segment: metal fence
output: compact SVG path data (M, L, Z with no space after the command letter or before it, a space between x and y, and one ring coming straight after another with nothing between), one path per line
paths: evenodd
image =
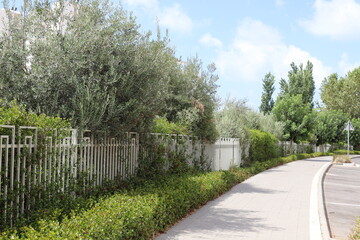
M151 149L146 149L145 145L150 141L164 145L167 149L164 154L182 151L186 156L186 164L195 165L199 158L205 160L211 170L227 170L233 166L240 166L242 162L242 156L247 156L249 147L247 143L242 149L239 138L220 138L213 144L203 144L190 136L172 135L127 133L113 137L101 132L94 133L88 131L80 132L74 129L43 130L35 127L23 126L18 127L6 125L0 125L0 224L11 226L15 219L26 216L37 207L40 202L45 199L51 200L57 192L70 194L75 196L95 187L100 186L110 181L127 179L135 174L141 164L140 158L150 154ZM293 146L296 153L306 152L311 145L302 144ZM289 149L289 143L284 142L280 144L286 154ZM329 145L320 150L326 151ZM165 164L165 168L171 166Z
M318 152L326 152L330 150L331 146L330 144L325 144L317 146L315 144L305 143L292 143L292 153L295 154L305 153ZM280 147L282 152L282 155L285 156L291 153L291 143L288 141L283 141L279 142L279 144Z
M38 201L50 196L44 196L44 192L51 189L62 192L75 191L72 187L81 185L83 189L101 185L108 180L125 179L133 175L136 171L138 163L139 137L138 133L126 133L117 137L109 137L104 134L98 133L83 132L80 136L77 130L57 130L47 131L47 135L38 128L21 126L17 128L14 126L0 125L1 132L0 139L0 222L12 225L13 220L20 216L24 216L35 207ZM49 195L55 194L50 192Z

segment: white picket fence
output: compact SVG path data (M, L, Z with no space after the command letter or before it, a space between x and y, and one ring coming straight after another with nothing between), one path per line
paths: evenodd
M39 192L55 186L65 193L76 181L81 180L84 188L103 184L106 180L125 179L133 175L136 171L138 162L139 142L139 135L135 133L126 133L118 137L107 137L102 134L93 134L85 131L79 139L77 130L61 130L61 134L54 129L52 136L41 136L38 129L34 127L26 127L22 126L17 129L13 126L0 125L0 130L8 132L0 134L0 223L11 225L13 220L25 214L32 209L38 200L44 197Z
M47 189L56 189L63 192L80 191L70 189L75 185L81 185L84 191L95 186L100 186L110 180L125 180L134 175L138 171L140 154L147 154L144 149L144 139L137 133L126 133L116 137L110 137L103 133L92 133L88 131L80 133L76 129L48 131L49 135L44 136L39 128L24 126L18 127L6 125L0 125L0 224L12 225L13 220L30 212L41 198L52 198L51 193L47 197L41 194ZM249 147L243 148L246 153L242 153L240 140L236 138L220 138L213 144L203 144L188 136L153 134L152 140L167 145L167 148L173 151L182 151L189 156L188 165L194 165L194 159L204 158L212 170L227 170L233 166L240 166L243 161L242 156L247 155ZM294 144L295 153L306 152L306 144L298 145ZM288 152L289 143L284 142L280 145ZM320 150L327 151L329 145ZM316 151L321 149L312 149Z
M331 147L331 145L330 144L326 144L317 146L313 144L305 143L293 143L292 145L292 149L293 147L292 153L295 154L305 153L311 150L311 152L328 152ZM289 141L282 141L278 143L282 149L283 153L283 155L287 155L291 153L290 147L291 145Z
M205 148L205 152L211 164L211 169L215 171L222 170L227 170L233 166L240 166L242 162L242 152L240 144L240 140L237 138L220 138L213 144L208 144Z

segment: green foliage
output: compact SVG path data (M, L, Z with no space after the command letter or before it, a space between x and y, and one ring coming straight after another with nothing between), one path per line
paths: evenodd
M279 139L282 139L284 132L283 134L284 123L276 121L273 114L265 114L256 112L252 110L246 105L246 101L242 100L228 99L225 103L223 109L217 112L216 117L216 123L219 134L223 137L231 137L240 138L244 141L248 140L248 136L247 129L255 129L263 131L268 132L274 135Z
M247 132L246 127L244 123L247 122L246 118L246 114L250 109L246 104L246 100L227 99L222 110L218 111L216 115L216 124L219 134L223 137L242 138L243 140L247 136Z
M281 88L281 92L280 96L285 97L288 93L292 96L301 94L303 103L305 104L309 103L311 108L313 108L313 98L315 91L315 85L313 77L313 65L309 60L304 69L302 64L298 67L295 63L291 63L291 69L288 73L288 79L287 83L283 78L280 83Z
M347 154L347 150L342 149L339 149L331 151L332 153L341 155L345 155ZM349 154L356 154L356 155L360 154L360 150L352 150L354 151L349 151Z
M274 106L273 113L276 119L285 123L285 139L289 140L292 142L297 142L301 140L306 140L309 136L311 132L313 127L314 117L310 107L310 103L304 103L302 99L302 95L292 96L288 94L282 99L279 98Z
M348 116L341 111L331 110L324 110L317 113L316 112L314 133L317 139L316 145L319 145L327 143L333 144L345 140L345 135L344 128L348 120Z
M164 110L164 114L170 121L179 122L188 126L193 134L208 142L214 142L218 136L214 121L214 112L216 104L216 98L215 96L217 87L216 82L219 77L215 74L216 68L214 64L208 65L206 70L202 69L202 61L196 57L188 60L181 68L182 72L182 76L174 82L170 82L170 95L166 102L166 109Z
M358 218L354 227L353 231L349 237L349 240L359 240L360 238L360 218Z
M4 232L0 235L0 239L152 239L156 233L163 231L183 217L190 211L199 207L230 189L234 185L262 171L291 161L324 155L321 153L311 154L292 155L285 158L265 158L260 162L256 162L245 168L234 168L228 171L204 173L199 172L160 176L153 180L135 179L124 189L120 189L112 195L101 199L88 210L75 212L70 216L59 221L55 219L48 219L40 221L32 226L25 227L18 231L12 231Z
M196 137L171 134L172 135L162 134L142 134L140 140L139 165L137 171L137 176L144 178L151 179L168 174L178 174L196 171L209 171L210 163L204 151L205 145Z
M188 130L187 126L183 125L179 123L175 123L169 122L166 118L157 116L154 120L155 123L153 127L152 128L152 132L156 133L171 134L180 134L185 135L189 134L189 130Z
M271 113L272 109L274 105L274 101L272 97L272 93L273 94L275 89L274 85L275 81L275 76L273 75L270 72L266 74L263 80L263 91L261 99L260 112L267 114Z
M15 125L16 127L23 126L32 126L37 127L44 130L48 130L62 128L70 128L70 123L62 118L56 117L51 117L44 114L39 115L31 112L26 111L25 106L17 103L16 101L12 101L8 103L3 101L0 98L0 125Z
M46 0L32 2L27 0L23 12L30 13L19 21L13 20L9 26L10 31L0 37L0 96L9 101L16 99L34 112L70 119L73 127L94 130L111 130L114 134L126 131L146 132L150 131L155 115L165 116L170 122L179 122L186 121L192 132L203 139L212 141L217 137L213 122L213 113L215 106L216 79L215 66L211 64L205 71L199 58L189 59L186 64L179 64L179 60L175 57L175 52L169 45L168 37L162 37L159 31L156 40L151 33L141 33L134 17L119 7L106 0L59 1L51 8ZM198 110L194 116L185 113L194 112L194 108Z
M250 135L250 144L249 157L251 162L260 161L264 161L270 158L274 158L279 156L278 140L275 136L269 133L260 131L258 130L251 129L250 131L249 129Z
M354 146L354 150L360 150L360 118L356 118L358 119L352 119L351 122L354 128L354 130L352 131L350 131L350 144Z
M260 130L264 132L267 132L275 136L278 140L282 140L284 135L284 128L285 124L284 122L276 121L276 120L273 114L268 114L258 113L254 111L249 111L246 113L246 117L247 121L246 126L251 129L255 129Z
M322 82L321 91L321 99L328 109L333 110L337 110L342 111L350 115L351 118L360 118L360 102L358 94L360 91L360 66L351 71L344 77L340 77L336 74L332 74Z

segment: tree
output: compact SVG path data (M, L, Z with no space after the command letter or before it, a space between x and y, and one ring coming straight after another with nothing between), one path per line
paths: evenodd
M176 116L176 120L189 126L194 134L205 140L211 141L215 141L218 135L216 130L214 113L216 105L216 96L215 96L217 88L216 82L218 78L217 74L215 74L216 68L214 64L208 65L206 70L202 70L202 61L197 57L188 59L182 70L181 80L179 89L181 89L182 94L178 94L175 99L183 98L181 99L188 99L182 102L186 104L180 109L178 109Z
M253 110L246 106L246 101L242 100L228 99L225 104L223 109L217 113L216 118L217 127L220 134L225 137L232 137L241 138L246 137L248 129L254 129L270 133L274 135L279 140L283 138L284 130L284 123L276 121L273 114L265 114L257 112Z
M263 80L263 91L261 99L260 112L264 113L265 114L269 114L271 111L274 105L274 101L272 98L272 94L274 93L275 87L274 88L275 79L274 74L273 76L270 72L266 74Z
M348 115L340 111L332 110L325 110L317 113L316 118L315 124L314 133L317 139L317 145L321 145L327 143L334 144L332 143L337 143L344 140L344 128L349 118Z
M50 6L47 0L31 2L26 0L23 11L27 13L17 19L13 19L8 26L10 30L0 36L0 95L6 100L16 99L34 112L70 119L73 127L84 129L111 131L112 135L124 131L149 131L156 115L166 115L171 122L180 121L178 113L193 110L198 118L190 124L193 133L204 138L214 137L213 114L215 108L216 76L213 64L207 71L203 71L200 59L189 60L187 65L182 67L169 44L169 39L158 32L157 39L153 39L151 32L141 33L134 17L122 9L106 0L84 0L68 2L62 0ZM170 112L166 107L171 107Z
M305 70L302 63L299 67L294 64L296 63L291 63L291 69L288 73L288 82L281 78L280 85L281 91L279 96L284 96L289 93L292 97L301 93L302 97L303 103L310 103L311 108L313 108L313 98L315 90L315 85L313 77L313 65L309 60L306 65Z
M232 99L229 98L225 101L223 109L217 112L216 117L216 123L217 129L219 133L222 137L227 137L240 138L245 139L247 136L247 129L246 125L247 121L246 116L247 112L251 110L246 104L246 100L242 100Z
M322 83L321 90L321 98L327 109L332 110L336 110L343 111L349 114L351 118L360 118L360 67L359 67L351 71L344 77L340 77L336 74L332 74L328 77L324 79Z
M354 130L350 132L350 144L354 146L354 150L360 150L360 118L356 118L358 119L352 119L351 122L354 128Z
M273 109L273 113L276 119L285 123L284 131L285 133L285 138L291 142L290 146L292 152L292 143L307 139L313 127L314 118L311 110L310 103L304 103L303 98L301 94L293 96L288 93L283 99L278 99Z

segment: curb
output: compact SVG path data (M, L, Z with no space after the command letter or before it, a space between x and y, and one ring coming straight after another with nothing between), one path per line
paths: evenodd
M322 179L326 171L329 167L331 163L330 162L325 164L317 171L312 180L311 187L310 196L309 219L309 228L310 240L328 240L327 236L330 236L326 230L327 229L322 227L328 225L323 222L324 217L322 213L325 212L323 206L324 206L323 202L322 193L322 186Z
M327 211L325 202L324 181L326 174L332 166L331 162L324 165L327 167L322 168L321 171L318 181L318 211L320 226L322 237L323 240L329 240L333 239L332 237L331 230L329 225Z

